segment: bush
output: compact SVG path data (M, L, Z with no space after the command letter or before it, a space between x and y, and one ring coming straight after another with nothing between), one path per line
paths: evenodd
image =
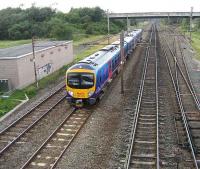
M73 34L83 33L90 34L107 34L107 19L105 13L102 9L98 7L92 8L81 8L71 9L69 13L66 14L61 12L57 12L50 8L40 8L33 6L27 9L15 8L11 8L0 10L0 39L10 39L14 40L25 39L30 39L33 35L42 38L55 38L59 40L70 40L73 38ZM110 23L111 33L116 33L126 26L125 20L111 20Z

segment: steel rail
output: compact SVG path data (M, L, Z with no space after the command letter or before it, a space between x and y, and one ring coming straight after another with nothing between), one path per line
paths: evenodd
M132 129L131 132L132 130L131 135L131 139L132 137L130 148L128 152L128 157L125 163L125 168L128 169L130 164L131 156L132 151L135 137L136 130L138 118L139 113L139 109L141 102L143 90L144 84L144 80L146 76L147 67L148 63L149 47L147 47L145 56L145 61L143 69L142 78L140 85L137 101L135 112Z
M185 114L182 102L179 91L175 82L169 61L167 57L167 53L166 50L163 45L161 45L163 52L165 56L166 61L168 66L168 68L172 82L172 84L173 84L176 95L176 96L180 110L181 110L181 114L184 124L184 128L185 128L188 140L192 154L192 155L196 169L198 169L198 165L196 157L194 151L195 153L194 148L194 147L192 143L190 132L187 119Z
M61 102L65 99L65 96L64 96L60 99L47 111L35 121L30 125L22 132L16 137L15 138L15 139L8 143L4 148L0 150L0 155L1 155L12 145L18 140L26 133L32 128L43 118L53 109Z
M66 121L73 115L76 110L75 107L71 112L60 124L52 133L43 143L35 152L26 162L20 169L23 169L28 166L31 161L38 153L48 142L54 135L63 125L63 123L64 125Z
M157 47L157 40L156 31L156 27L155 30L155 50L156 66L156 122L157 138L157 169L161 168L159 166L160 161L159 156L159 97L158 82L158 62Z
M16 124L17 123L28 115L32 112L39 106L40 106L46 101L52 97L54 95L65 87L65 85L63 85L63 86L59 88L59 89L55 91L41 102L36 105L32 108L26 113L21 117L18 119L17 119L4 129L1 131L0 130L0 135L1 135Z
M125 163L125 168L128 169L130 165L132 150L133 152L133 147L136 133L138 120L140 107L141 107L142 96L143 96L144 85L146 77L147 70L149 58L150 48L150 46L148 46L146 50L144 67L143 68L142 79L140 85L140 87L138 95L134 118L131 133L131 141L130 148L127 154L127 159ZM158 141L158 137L158 135L156 139L157 139L156 144L157 144L156 149L156 158L157 156L156 165L158 169L159 167L159 148ZM152 40L153 32L155 28L155 27L152 26L152 29L150 37L150 43L149 43L151 46ZM156 104L157 115L156 120L158 122L158 105ZM158 93L156 90L156 103L158 100ZM158 133L158 124L157 124L156 128L157 132L155 133ZM156 70L157 72L157 69ZM156 76L157 78L157 75ZM157 83L156 84L157 86ZM157 87L156 88L157 90Z
M197 103L198 110L200 110L200 103L195 91L191 78L189 72L188 68L186 64L185 59L183 52L183 49L181 47L179 41L180 43L180 37L178 37L178 45L180 50L181 56L183 60L184 67L186 71L186 76L188 77L190 88L191 86L191 90L192 90Z
M70 141L65 147L61 153L58 157L56 161L52 164L51 169L54 169L57 165L58 162L62 157L65 152L72 142L82 128L82 127L86 122L90 115L88 115L84 122L84 123L81 124L81 126L76 132L73 137Z
M198 99L197 101L195 95L197 94L193 94L196 92L194 91L192 91L191 87L186 78L184 74L183 73L183 72L180 67L179 63L178 63L175 55L169 45L167 41L166 42L166 38L165 41L171 54L172 54L173 58L176 63L179 70L186 84L192 95L196 105L199 110L199 104Z
M181 70L180 66L178 65L182 75L184 76L184 80L185 80L188 86L190 86L191 90L190 88L190 92L192 91L193 94L192 94L195 100L196 100L195 103L196 101L196 105L199 111L200 109L200 102L196 94L193 84L191 80L187 66L185 62L185 60L182 48L181 47L179 41L180 43L180 38L178 35L178 44L181 55L183 61L184 67L186 71L186 75L189 81L190 82L187 82L186 78ZM175 31L173 29L169 28L168 27L169 31L171 31L174 35L175 33Z
M26 162L20 169L23 169L27 167L31 162L40 152L51 140L63 126L64 125L67 123L70 118L71 117L72 117L74 113L75 113L77 109L75 108L73 108L73 110L71 112L60 124L52 133L43 143ZM52 169L56 167L58 162L61 158L67 149L71 144L74 139L80 131L85 123L86 123L87 119L91 116L90 115L89 113L86 117L83 117L84 121L79 124L79 128L77 130L74 134L72 138L70 138L69 142L65 145L64 145L62 150L59 151L60 153L58 157L56 157L54 162L50 164L50 165L49 169L50 168Z

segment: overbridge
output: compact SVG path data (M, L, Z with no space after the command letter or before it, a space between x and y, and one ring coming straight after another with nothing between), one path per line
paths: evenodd
M108 39L108 44L109 42L110 23L110 19L127 19L127 30L128 30L130 23L130 19L133 18L140 18L142 19L147 18L151 19L158 18L168 18L168 22L169 20L169 18L190 18L190 38L191 40L191 36L192 26L191 28L192 23L192 19L196 18L200 18L200 12L193 12L193 7L191 7L191 11L189 12L146 12L128 13L109 13L109 10L107 10L107 15Z
M175 17L188 18L192 16L192 18L200 18L200 12L142 12L138 13L108 13L108 15L110 19L113 18L119 19L128 18L162 18Z

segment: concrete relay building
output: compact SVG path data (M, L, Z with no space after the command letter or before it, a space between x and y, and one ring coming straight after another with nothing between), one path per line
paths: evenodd
M36 69L37 75L37 79L41 79L41 78L46 76L57 70L63 66L73 61L73 46L72 41L52 41L48 42L41 42L35 44L35 61L34 59L32 49L32 44L27 44L15 47L8 48L4 49L0 49L0 89L2 90L8 88L9 90L18 89L22 88L34 82L35 82L35 71ZM35 68L34 67L34 60L35 62Z

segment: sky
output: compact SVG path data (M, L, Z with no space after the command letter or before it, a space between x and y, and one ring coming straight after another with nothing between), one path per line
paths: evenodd
M193 6L195 12L200 12L200 0L120 0L67 0L0 0L0 9L3 9L9 7L17 7L21 6L22 8L26 8L31 7L32 4L35 4L35 6L40 7L51 7L55 9L55 7L58 11L67 12L73 7L73 8L86 7L94 7L98 6L105 10L107 10L107 9L111 12L118 12L122 13L135 12L171 12L178 11L176 12L185 11L190 11L191 6Z

